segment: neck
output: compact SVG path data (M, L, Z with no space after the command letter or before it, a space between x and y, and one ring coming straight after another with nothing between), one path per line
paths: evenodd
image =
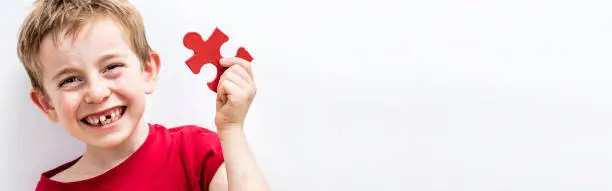
M86 150L82 157L81 161L89 164L89 165L97 167L99 169L108 169L113 168L133 154L145 141L149 133L149 127L144 123L140 121L134 131L123 143L111 148L103 148L90 145L86 145Z

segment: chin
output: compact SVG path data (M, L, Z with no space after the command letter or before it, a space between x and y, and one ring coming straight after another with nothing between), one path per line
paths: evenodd
M122 132L111 133L113 134L108 134L95 140L93 140L89 143L90 145L102 148L108 148L106 149L114 148L124 143L130 136L130 132L126 131L120 131Z
M86 140L83 141L90 145L101 148L106 148L108 149L117 147L123 144L130 139L135 132L136 124L131 124L119 123L107 129L89 129L84 133L89 133L89 135L86 135Z

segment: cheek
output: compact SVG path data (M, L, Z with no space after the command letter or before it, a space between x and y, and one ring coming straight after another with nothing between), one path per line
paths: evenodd
M143 94L144 88L144 82L142 76L142 74L138 71L127 71L127 70L121 75L115 79L115 85L118 90L122 96L130 100L138 99L138 95Z
M122 74L116 79L116 82L119 87L131 89L140 89L143 85L144 81L143 74L138 70L134 69L130 69L128 70L124 70Z
M57 100L56 106L56 110L57 114L60 119L60 120L68 118L73 118L79 106L80 100L81 100L79 94L75 92L70 92L72 93L63 93L56 96Z

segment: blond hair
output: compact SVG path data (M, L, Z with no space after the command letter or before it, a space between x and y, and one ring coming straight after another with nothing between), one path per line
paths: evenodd
M39 57L40 47L43 40L47 35L51 35L54 43L57 47L59 34L65 31L64 35L70 35L74 36L78 35L80 29L89 22L100 16L108 16L119 22L123 28L125 33L129 39L129 43L132 49L140 59L143 64L150 62L150 57L151 49L147 41L142 18L136 8L126 0L36 0L34 4L34 8L26 18L20 29L18 43L18 55L28 74L33 88L41 91L46 94L42 85L42 67Z

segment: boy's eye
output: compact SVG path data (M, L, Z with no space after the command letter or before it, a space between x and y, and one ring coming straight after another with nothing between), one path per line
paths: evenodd
M66 78L59 82L58 87L62 87L66 85L72 85L77 82L81 81L82 80L78 77L77 76L73 76Z
M111 64L105 67L104 73L105 72L106 72L114 69L118 67L124 66L124 64L120 63L114 63L112 64Z

